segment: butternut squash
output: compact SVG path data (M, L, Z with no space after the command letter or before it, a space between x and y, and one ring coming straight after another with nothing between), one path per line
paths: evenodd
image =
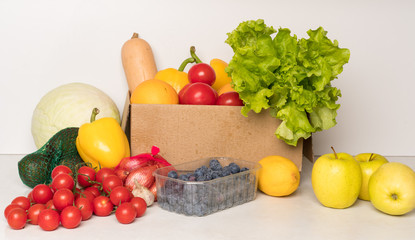
M157 69L152 50L150 45L136 33L134 33L131 39L127 40L123 45L121 50L121 54L122 62L129 90L132 93L137 86L142 82L149 79L153 79L157 73Z

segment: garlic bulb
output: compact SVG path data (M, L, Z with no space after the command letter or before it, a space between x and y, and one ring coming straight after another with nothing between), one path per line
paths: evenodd
M154 202L155 198L153 193L147 188L142 185L135 179L134 180L135 185L132 191L132 194L136 197L140 197L144 199L147 205L147 206L151 206Z

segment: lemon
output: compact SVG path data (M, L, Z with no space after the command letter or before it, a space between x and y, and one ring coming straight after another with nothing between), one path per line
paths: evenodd
M290 159L280 156L267 156L259 161L262 167L258 173L258 188L263 192L268 195L273 196L287 196L291 194L299 187L300 179L300 173L298 168Z
M130 100L132 104L177 104L179 103L178 99L178 95L175 89L169 84L161 80L154 79L144 81L137 86L133 92Z

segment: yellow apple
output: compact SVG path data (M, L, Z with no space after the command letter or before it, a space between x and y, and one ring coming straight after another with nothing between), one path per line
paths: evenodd
M370 178L375 171L382 165L388 162L388 161L384 156L374 153L362 153L357 155L356 154L355 159L359 162L362 172L362 184L360 192L358 198L364 200L370 200L368 190L368 183Z
M341 209L349 207L355 203L360 191L362 179L362 174L359 163L354 158L352 155L345 153L337 153L332 153L323 155L317 159L312 168L312 186L315 194L320 203L327 207Z
M415 173L411 168L404 164L397 162L391 162L382 165L370 178L368 187L369 191L370 200L375 208L385 213L392 215L402 215L411 211L415 208Z

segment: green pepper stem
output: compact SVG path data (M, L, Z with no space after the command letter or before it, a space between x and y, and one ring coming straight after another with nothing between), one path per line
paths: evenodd
M185 68L187 65L187 64L192 63L196 61L192 56L191 58L189 58L185 59L181 65L179 66L178 71L183 72Z
M96 119L96 115L98 115L100 111L99 110L98 108L94 108L92 111L91 117L90 120L91 123L95 121Z
M202 62L196 54L195 52L196 50L194 46L191 46L190 51L191 56L196 60L196 63L202 63Z

